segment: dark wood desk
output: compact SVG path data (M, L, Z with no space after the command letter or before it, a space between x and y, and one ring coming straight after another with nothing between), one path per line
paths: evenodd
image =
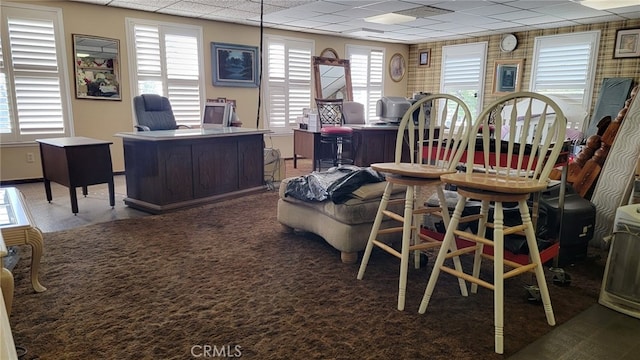
M355 166L366 167L374 163L392 162L395 161L395 148L398 126L392 125L347 125L353 129L351 149ZM294 129L294 168L297 168L297 157L300 156L312 159L315 169L320 158L325 157L320 142L320 132L313 132L301 129ZM407 148L403 150L403 161L408 161L408 144L404 144Z
M78 211L76 188L81 186L84 197L88 194L87 186L108 183L110 206L115 207L115 195L113 173L110 146L112 142L82 137L66 137L60 138L40 139L36 140L40 145L40 151L46 196L48 201L52 202L51 180L69 188L72 211L76 215Z
M131 207L156 214L216 201L264 190L264 136L265 130L235 127L204 129L186 129L121 133L115 134L123 139L127 194L124 203Z

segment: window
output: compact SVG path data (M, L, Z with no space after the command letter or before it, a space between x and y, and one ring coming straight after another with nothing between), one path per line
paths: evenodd
M1 8L0 51L0 138L3 143L15 143L32 141L38 138L70 136L71 132L70 127L72 123L69 97L70 92L67 80L66 53L62 27L62 14L60 9L16 4L3 4Z
M132 71L132 90L133 96L150 93L166 96L170 102L178 125L197 126L201 123L201 113L205 99L204 92L204 79L199 75L204 73L202 48L202 29L198 27L153 22L135 19L127 19L127 32L129 36L128 47L129 53L135 55L130 57L130 67Z
M584 121L591 105L591 99L594 81L600 33L599 31L585 32L536 37L534 47L530 86L530 90L561 99L568 105L579 107L584 116L571 116L567 113L568 128L579 130L583 130Z
M276 133L287 133L297 126L297 118L303 115L303 108L309 108L311 104L311 61L314 42L310 40L266 36L266 43L267 54L265 63L267 81L265 91L267 120L265 126Z
M465 102L473 116L477 116L481 110L483 102L483 93L486 68L486 62L487 42L479 42L460 45L447 46L443 46L442 50L443 54L442 61L441 79L440 92L456 96Z
M383 96L384 60L384 49L377 48L347 45L347 56L350 60L353 94L353 101L365 104L365 118L368 123L374 122L378 120L376 113L376 102Z

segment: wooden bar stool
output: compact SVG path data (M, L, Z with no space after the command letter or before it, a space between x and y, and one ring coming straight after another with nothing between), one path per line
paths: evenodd
M549 174L555 165L565 140L566 120L559 106L546 96L529 92L519 92L502 97L481 112L470 134L471 138L468 144L466 172L445 174L440 177L444 183L456 186L459 197L430 277L418 313L425 313L441 270L472 283L471 292L475 293L479 285L494 291L495 353L503 353L504 333L503 301L504 293L504 280L523 273L534 272L541 295L548 324L556 325L537 244L535 232L527 202L531 195L547 188ZM531 260L529 264L520 264L504 259L504 236L510 234L525 234ZM477 235L457 229L467 199L479 199L482 203ZM444 265L445 259L471 252L475 254L472 275ZM522 224L514 226L504 226L503 207L504 202L516 202L520 212ZM479 279L481 261L484 256L494 261L494 278L492 283ZM445 251L454 245L457 237L477 244L451 253ZM489 116L495 109L495 137L490 135ZM487 222L490 204L494 204L494 223ZM493 240L486 239L485 233L487 228L493 228ZM484 253L484 246L493 246L493 257ZM473 156L480 150L481 156ZM512 269L505 272L505 267Z
M321 126L320 132L321 134L321 144L328 144L330 148L330 152L331 156L330 161L332 166L336 166L346 164L353 164L353 160L345 156L344 149L351 144L353 129L347 126L344 126L343 99L315 99ZM320 162L321 169L323 159L321 157Z
M420 265L420 251L440 246L441 242L420 233L422 218L425 214L441 215L446 227L449 222L449 214L440 177L443 174L454 173L465 148L472 120L470 112L462 100L450 95L442 94L433 94L417 101L407 111L400 122L396 140L395 162L391 163L377 163L370 165L373 169L385 174L387 183L371 231L358 273L357 279L363 278L373 247L376 246L400 259L400 272L397 310L404 310L409 257L410 252L414 250L414 262L417 269ZM424 207L416 192L419 187L435 188L439 199L440 207ZM379 235L402 231L401 251L399 252L387 244L377 239ZM405 199L389 200L395 185L406 186ZM380 230L380 225L385 217L399 221L403 226ZM400 215L388 209L389 204L404 202L404 212ZM462 295L467 295L466 283L461 278L459 282ZM457 269L462 267L457 256L454 260ZM452 242L447 249L457 250ZM426 157L427 163L422 162Z

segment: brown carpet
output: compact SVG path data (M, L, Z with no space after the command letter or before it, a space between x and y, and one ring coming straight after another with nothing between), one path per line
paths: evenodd
M41 283L49 289L41 294L34 293L28 280L29 250L22 246L23 258L15 268L16 290L11 320L16 343L29 349L25 359L188 359L202 354L206 346L245 358L266 359L494 359L505 358L494 354L492 302L492 293L484 288L469 298L460 297L457 282L445 273L441 276L426 315L416 313L431 269L410 270L406 309L403 313L396 310L398 259L375 250L363 281L356 280L358 265L340 263L339 253L317 237L284 233L276 220L276 192L267 192L169 214L116 221L45 234L45 255L41 269ZM541 305L528 303L523 288L528 276L506 281L506 326L505 355L512 354L554 328L547 325ZM557 321L561 324L596 302L604 261L600 253L589 260L568 270L573 278L569 287L549 286Z

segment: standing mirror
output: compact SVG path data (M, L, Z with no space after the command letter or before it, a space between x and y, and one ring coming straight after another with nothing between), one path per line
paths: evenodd
M92 36L74 34L73 38L76 98L81 99L92 99L121 100L119 73L119 40Z
M353 97L350 68L349 60L343 59L337 59L313 56L313 60L315 88L316 98L329 99L342 99L346 101L352 101Z

